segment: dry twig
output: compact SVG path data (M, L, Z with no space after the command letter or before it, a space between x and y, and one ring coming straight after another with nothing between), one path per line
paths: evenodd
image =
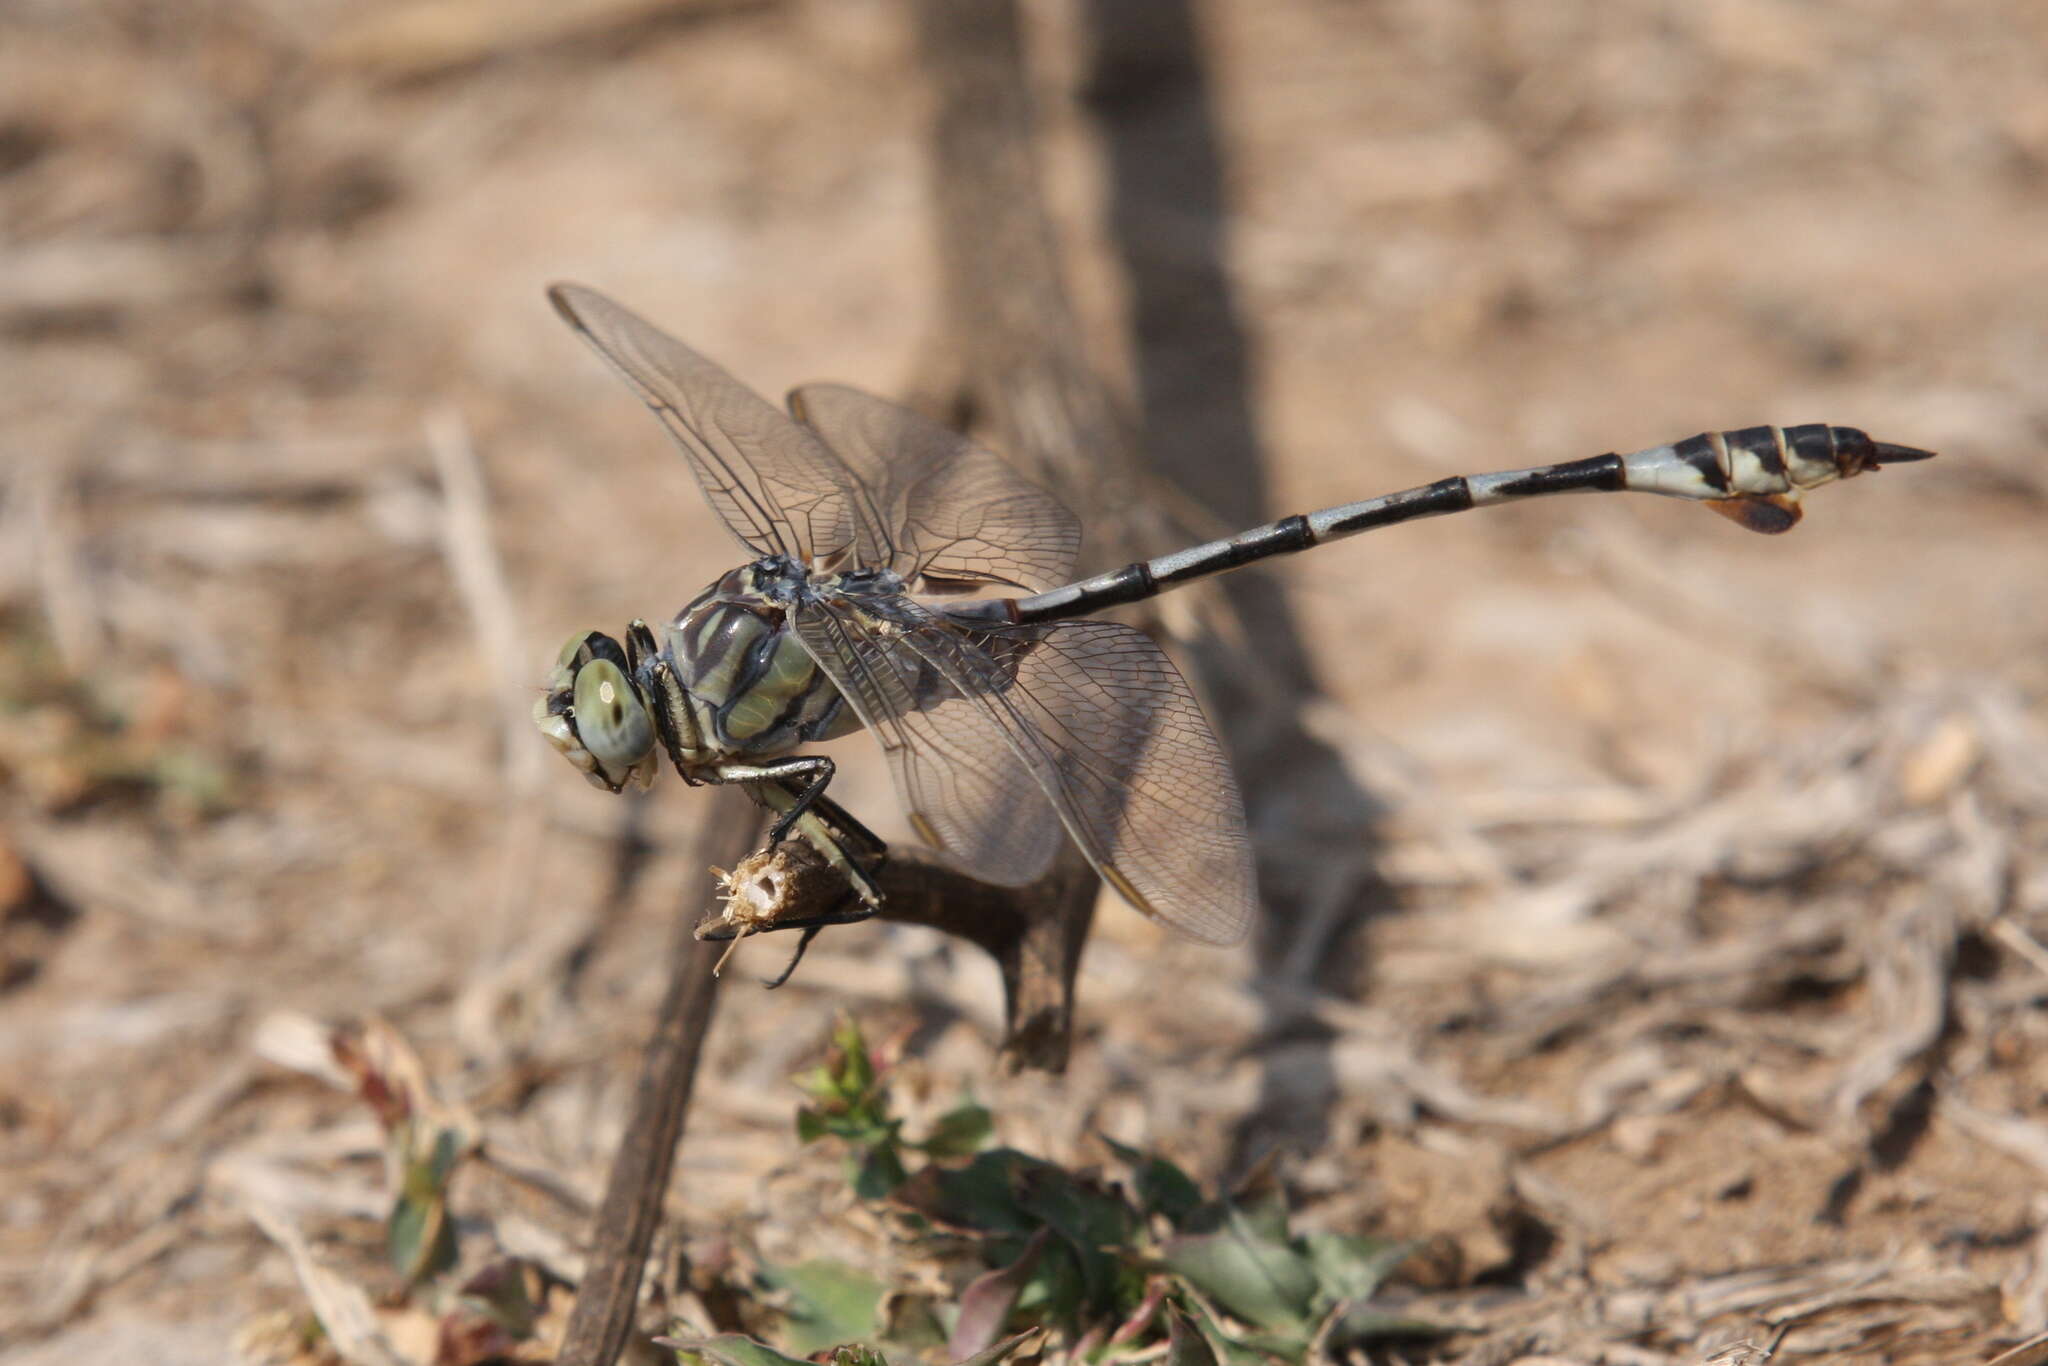
M563 1366L608 1366L618 1358L633 1327L642 1273L659 1220L715 1000L717 980L710 971L723 946L694 940L688 919L677 920L669 980L641 1070L619 1152L614 1161L596 1217L593 1244L558 1361ZM733 790L714 803L691 862L699 867L737 863L761 836L762 811Z

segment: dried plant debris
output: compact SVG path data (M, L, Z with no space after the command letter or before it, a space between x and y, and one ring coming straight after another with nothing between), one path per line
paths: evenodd
M654 1291L682 1320L666 1339L680 1360L770 1362L833 1352L838 1360L1197 1359L1291 1362L1422 1340L1442 1359L1490 1360L1483 1342L1572 1357L1595 1342L1611 1359L1737 1361L1886 1353L1933 1361L2005 1320L2013 1341L2048 1314L2038 1260L2000 1280L1923 1255L1916 1263L1840 1251L1865 1211L1929 1204L1914 1170L1967 1171L1985 1191L2011 1192L2017 1173L2048 1171L2048 1130L2024 1105L2043 1034L2029 1024L2045 996L2041 823L2027 784L2043 738L2007 696L1908 697L1771 764L1755 760L1726 794L1694 809L1787 810L1824 769L1839 774L1836 812L1793 845L1722 815L1723 855L1652 862L1587 907L1593 924L1635 925L1656 949L1517 997L1485 1025L1475 1063L1461 1069L1429 1039L1466 1039L1473 1003L1438 1001L1412 1014L1406 1051L1372 1011L1331 1003L1321 1010L1346 1058L1369 1046L1388 1053L1370 1072L1407 1101L1341 1097L1336 1115L1371 1113L1359 1129L1365 1180L1302 1182L1301 1209L1329 1232L1299 1232L1271 1178L1218 1198L1162 1158L1105 1140L1117 1180L990 1144L994 1117L971 1102L909 1122L894 1107L897 1041L885 1062L843 1021L822 1064L801 1076L797 1137L842 1150L850 1221L876 1234L866 1257L764 1258L740 1225ZM320 1326L270 1334L269 1359L395 1363L543 1359L576 1270L562 1243L534 1257L508 1217L461 1215L460 1180L479 1166L484 1120L443 1096L417 1052L387 1023L334 1032L277 1018L258 1035L263 1055L356 1091L378 1123L326 1152L383 1152L379 1190L314 1175L302 1157L250 1149L223 1160L218 1177L289 1259ZM1702 1276L1680 1257L1645 1256L1609 1206L1638 1179L1681 1183L1667 1217L1717 1246L1724 1217L1788 1188L1789 1163L1826 1163L1832 1193L1780 1218L1783 1260ZM1614 855L1523 822L1509 832L1476 827L1510 869L1540 846L1546 876L1571 884ZM1550 1106L1487 1096L1502 1078L1542 1066L1563 1039L1604 1050ZM2010 1203L1938 1232L1952 1250L2038 1241L2039 1207ZM382 1225L383 1262L333 1257L335 1218ZM1789 908L1778 925L1742 925L1776 903ZM1518 1286L1522 1310L1490 1298Z
M160 818L188 823L234 810L244 799L239 787L247 762L206 744L213 703L185 677L165 666L136 675L98 671L81 677L69 669L46 632L35 621L0 608L0 781L27 809L50 815L75 814L96 803L138 801Z
M375 1119L384 1172L378 1192L360 1191L261 1145L249 1145L223 1159L220 1178L255 1224L288 1255L312 1319L253 1326L244 1343L250 1357L282 1366L308 1366L337 1359L355 1366L477 1366L487 1362L547 1361L564 1325L567 1295L559 1272L510 1248L520 1240L509 1219L460 1218L452 1206L458 1171L481 1156L481 1124L466 1107L443 1100L422 1058L396 1029L380 1019L330 1031L300 1017L273 1017L260 1030L260 1045L267 1057L353 1091ZM332 1227L318 1241L309 1230L340 1213L352 1216L379 1209L383 1266L363 1255L368 1249ZM349 1150L328 1144L330 1156Z
M1549 979L1492 1004L1414 1002L1504 1083L1562 1049L1600 1061L1575 1079L1572 1128L1523 1140L1510 1151L1509 1176L1559 1236L1541 1265L1603 1291L1601 1303L1624 1312L1595 1331L1674 1353L1715 1336L1776 1347L1777 1358L1874 1354L1938 1361L2002 1321L2016 1338L2040 1323L2042 1293L1967 1267L2034 1238L2042 1204L2023 1195L2048 1169L2048 1124L2038 1115L2038 1078L2048 1059L2039 1006L2048 999L2047 809L2040 800L2048 736L2015 696L1996 687L1896 697L1784 754L1751 758L1735 781L1626 839L1568 845L1538 823L1475 833L1493 843L1498 866L1541 868L1472 919L1511 916L1616 936L1608 949L1545 967L1545 947L1518 935L1504 940L1502 981L1526 970ZM1900 1219L1923 1207L1938 1251L1908 1263L1840 1257L1844 1242L1878 1252L1859 1232L1871 1218ZM1667 1257L1643 1251L1612 1212L1649 1207L1691 1233L1692 1249ZM1702 1281L1681 1270L1716 1255L1749 1259L1768 1246L1801 1261ZM1455 1217L1448 1201L1415 1210L1382 1203L1397 1224ZM1373 1144L1388 1180L1400 1169L1399 1140L1388 1134ZM1796 1190L1805 1205L1770 1213L1770 1202ZM1577 1190L1565 1205L1545 1207L1543 1194Z

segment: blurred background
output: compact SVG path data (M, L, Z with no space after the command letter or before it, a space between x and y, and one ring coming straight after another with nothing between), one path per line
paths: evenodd
M1161 1147L1214 1179L1277 1147L1312 1217L1447 1247L1434 1290L1513 1287L1553 1343L1606 1343L1674 1362L1754 1327L1756 1304L1696 1294L1758 1268L1863 1267L1947 1278L1890 1320L1811 1347L1930 1360L2048 1323L2048 948L2048 611L2048 12L2037 6L1715 0L1629 6L1313 0L1142 6L1027 0L1043 172L1088 344L1169 475L1151 494L1207 533L1468 471L1563 460L1757 423L1845 423L1943 457L1819 494L1795 535L1766 540L1675 502L1584 498L1402 527L1274 566L1319 692L1301 718L1374 806L1334 821L1276 771L1248 776L1280 919L1377 909L1334 972L1183 944L1105 904L1082 976L1078 1046L1065 1078L993 1076L1000 989L975 951L879 924L831 932L784 991L757 991L769 951L726 988L670 1205L691 1234L743 1228L766 1249L833 1237L828 1186L791 1140L789 1073L817 1052L838 1009L895 1032L933 1105L972 1085L1012 1144L1081 1161L1100 1135ZM928 171L929 86L906 9L892 0L13 1L0 14L0 1361L261 1358L249 1327L304 1303L289 1260L249 1217L258 1171L373 1185L358 1106L292 1067L313 1024L389 1018L505 1148L587 1199L613 1149L673 921L707 885L682 856L700 805L671 778L639 807L590 791L524 720L561 638L670 612L737 560L654 423L553 318L541 290L566 278L608 291L771 395L811 378L927 395L946 366ZM890 831L894 799L856 737L838 795ZM1250 465L1264 505L1231 505L1199 471ZM1261 1004L1276 973L1300 990L1284 1029ZM636 878L617 877L622 830L645 856Z

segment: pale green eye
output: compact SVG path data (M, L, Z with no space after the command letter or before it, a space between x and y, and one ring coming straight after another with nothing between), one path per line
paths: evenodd
M622 670L609 659L591 659L575 673L573 699L574 726L577 738L596 762L603 777L615 788L623 786L653 750L655 738L651 717Z

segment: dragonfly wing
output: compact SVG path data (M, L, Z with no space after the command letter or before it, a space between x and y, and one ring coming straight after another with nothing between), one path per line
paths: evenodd
M1245 937L1257 908L1252 855L1241 797L1227 758L1188 684L1153 638L1126 624L1085 620L1009 631L1036 631L1039 640L1017 663L1015 686L994 700L1010 720L1010 732L1041 738L1049 751L1038 772L1070 832L1107 882L1138 910L1200 941L1230 945Z
M814 383L790 393L790 412L817 432L872 490L897 554L891 565L908 583L923 575L926 589L962 591L991 584L1037 593L1068 582L1078 550L1081 527L1071 512L1051 494L1022 477L991 451L907 408L845 386Z
M779 553L814 562L849 559L869 568L888 562L881 522L857 478L813 431L795 422L714 363L602 294L577 285L557 284L548 291L555 309L627 382L663 423L686 455L709 503L731 532L757 557Z
M841 604L810 603L791 612L792 628L883 748L900 801L922 839L973 876L996 885L1019 886L1038 879L1050 865L1063 839L1061 822L1031 770L1017 763L1003 732L984 704L959 684L997 670L995 665L964 638L950 632L923 650L906 649L896 623ZM888 604L918 612L907 599L890 599Z
M827 609L797 630L851 699L865 687L870 698L854 705L883 738L903 801L929 837L977 876L1008 883L983 869L1004 864L1012 837L1045 838L1038 828L1004 824L1026 806L1017 789L1035 785L1103 878L1137 909L1200 941L1234 944L1245 935L1257 904L1243 805L1227 761L1190 688L1157 644L1141 631L1116 623L1089 621L966 632L907 599L892 598L851 610ZM960 789L1004 793L1004 800L951 804ZM869 716L894 711L880 726ZM1032 858L1050 858L1033 843Z

